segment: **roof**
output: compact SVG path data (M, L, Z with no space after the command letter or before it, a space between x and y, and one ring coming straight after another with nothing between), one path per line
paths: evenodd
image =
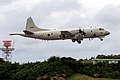
M94 59L92 60L99 61L120 61L120 59Z

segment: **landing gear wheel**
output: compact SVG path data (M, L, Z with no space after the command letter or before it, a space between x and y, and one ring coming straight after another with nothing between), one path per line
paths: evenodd
M72 42L75 42L77 40L73 39L72 38Z
M102 40L104 39L100 38L101 41L104 41Z
M81 44L81 40L77 40L78 43Z

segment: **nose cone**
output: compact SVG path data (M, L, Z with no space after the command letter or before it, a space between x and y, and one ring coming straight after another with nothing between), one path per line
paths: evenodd
M109 31L105 31L105 35L109 35L111 33Z

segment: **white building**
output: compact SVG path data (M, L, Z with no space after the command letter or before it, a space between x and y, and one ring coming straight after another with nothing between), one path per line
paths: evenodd
M114 63L118 63L119 60L120 62L120 59L94 59L92 60L93 64L95 64L99 62L108 62L109 64Z

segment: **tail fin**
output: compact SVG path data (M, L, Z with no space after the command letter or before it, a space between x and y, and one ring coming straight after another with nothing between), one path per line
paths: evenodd
M25 31L35 32L38 31L44 31L48 29L42 29L37 27L33 21L33 20L30 16L27 20L26 24L26 28Z

